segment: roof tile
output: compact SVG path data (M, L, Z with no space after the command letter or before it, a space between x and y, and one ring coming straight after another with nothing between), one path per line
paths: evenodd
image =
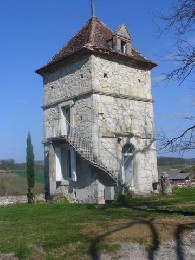
M43 67L37 70L36 72L39 73L43 70L50 68L50 64L52 67L52 65L65 60L65 58L83 49L95 49L93 50L103 49L103 50L115 53L116 51L110 48L108 42L113 36L114 33L102 22L97 18L96 17L92 17L68 42L67 44L62 47L58 53L54 55L50 61ZM131 58L135 58L136 60L143 61L153 64L152 67L156 66L156 64L148 60L144 57L137 51L134 49L132 49L132 53ZM124 54L123 54L123 56L129 56Z

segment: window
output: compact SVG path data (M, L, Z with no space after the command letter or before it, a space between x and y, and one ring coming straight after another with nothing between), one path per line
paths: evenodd
M68 157L69 163L68 168L69 166L68 171L68 175L69 179L70 179L75 182L77 181L76 165L76 153L73 147L71 147L69 151L68 149Z
M71 178L72 177L71 170L71 154L70 150L67 150L67 166L66 164L67 168L66 169L68 178Z
M55 150L56 168L56 181L61 181L65 179L71 180L75 182L77 181L76 166L76 153L73 147L69 148L61 146L62 147L56 147Z
M113 49L113 39L110 39L108 42L108 46Z
M56 147L55 149L55 153L56 167L56 181L62 181L63 179L62 173L61 160L62 162L61 157L61 149L60 147Z
M59 113L59 123L58 125L59 129L59 133L61 136L65 136L69 134L70 129L70 125L71 125L73 120L72 116L73 112L72 113L73 109L74 102L71 100L64 102L58 105Z
M126 42L121 40L121 51L122 53L126 53Z
M62 107L62 112L61 127L61 131L62 135L67 135L69 134L70 126L70 107Z
M133 185L134 187L134 181L133 164L133 154L135 150L134 146L132 144L128 144L128 143L124 145L122 149L122 156L121 167L122 173L121 180L122 178L122 183L126 183L132 187Z
M125 144L122 149L122 154L126 155L124 156L132 155L134 151L134 146L131 144Z

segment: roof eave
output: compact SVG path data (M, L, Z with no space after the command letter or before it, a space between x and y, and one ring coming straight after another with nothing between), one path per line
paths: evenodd
M83 48L75 52L70 54L70 55L65 56L65 57L53 62L51 62L40 68L36 70L35 69L35 73L40 74L38 75L44 76L46 73L55 71L60 68L79 59L82 55L82 57L86 56L91 53L90 52L88 48L83 47Z
M146 69L148 69L150 70L155 67L159 65L158 64L152 61L145 59L140 59L135 56L131 55L126 55L119 52L112 51L108 50L98 49L100 53L101 54L108 57L110 56L115 58L119 60L119 61L123 61L128 63L132 65L136 65L134 66L139 67Z
M158 64L152 61L145 59L140 59L134 56L126 55L116 52L111 51L107 49L103 49L94 47L86 47L86 46L81 49L69 55L65 56L65 57L54 62L48 64L36 70L35 73L40 74L38 75L44 76L44 74L52 72L70 63L74 62L80 58L89 55L94 54L98 56L103 57L107 59L112 59L112 58L125 62L134 66L149 70L150 70L155 67L159 65Z

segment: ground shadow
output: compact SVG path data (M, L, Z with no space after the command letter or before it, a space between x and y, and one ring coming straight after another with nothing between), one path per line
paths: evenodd
M185 225L184 224L178 225L178 227L175 233L176 247L177 256L177 260L185 260L184 255L184 251L183 242L184 232L187 230L195 230L195 221L194 223L190 223Z
M89 254L92 260L99 260L100 258L100 253L98 249L99 244L103 241L105 241L106 237L116 232L124 230L133 227L134 225L138 225L143 224L147 225L150 231L152 244L148 247L147 248L147 252L148 260L154 260L155 258L155 254L158 252L160 244L159 234L153 223L154 219L155 218L146 218L148 219L139 218L126 225L123 227L116 228L110 231L108 231L96 237L91 241L89 249ZM176 249L177 260L185 260L184 257L184 253L183 242L184 232L187 230L191 230L195 229L195 223L191 223L187 224L182 224L177 226L174 236L176 243Z
M157 250L158 250L159 246L159 236L157 231L153 223L154 218L151 218L147 219L137 219L121 228L115 228L114 230L106 232L105 233L94 238L91 242L89 249L89 255L90 255L92 260L99 260L100 258L100 254L98 248L99 243L105 239L105 238L113 233L118 232L116 231L121 231L134 226L135 225L144 224L148 226L151 232L152 241L152 245L147 249L148 251L148 259L150 260L154 260L154 255Z

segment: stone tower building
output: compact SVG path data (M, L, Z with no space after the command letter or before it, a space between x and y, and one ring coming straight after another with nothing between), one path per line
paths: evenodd
M108 200L112 200L117 192L122 192L125 187L136 193L149 193L153 191L153 183L157 182L157 164L153 117L153 102L151 92L151 81L150 70L157 64L145 58L133 48L131 38L124 24L120 25L118 29L114 32L93 16L70 41L43 67L35 71L43 77L44 85L44 103L43 107L44 121L45 182L47 194L51 196L59 195L66 197L72 201L76 200L81 202L98 203L104 203Z

